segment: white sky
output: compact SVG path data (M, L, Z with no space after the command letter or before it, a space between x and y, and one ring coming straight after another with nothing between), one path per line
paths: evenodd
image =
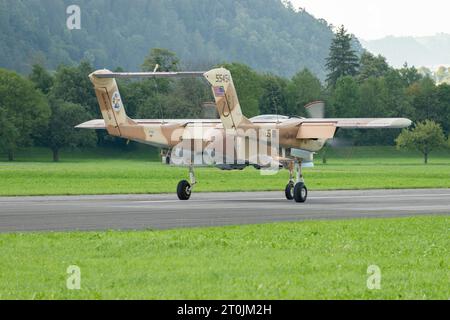
M381 38L389 35L400 36L419 36L434 35L437 33L450 33L450 0L428 0L424 1L414 0L290 0L295 8L301 7L317 18L324 18L328 22L336 26L344 24L347 29L358 37L365 40L371 40Z

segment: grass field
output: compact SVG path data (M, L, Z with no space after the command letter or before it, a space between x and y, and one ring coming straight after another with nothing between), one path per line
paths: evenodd
M429 217L391 219L371 219L291 223L161 231L81 233L0 234L0 299L121 299L356 299L446 299L450 298L449 239L450 217ZM78 265L81 269L81 290L70 291L66 287L68 265ZM377 265L381 271L381 290L367 289L367 267Z
M156 153L139 151L135 152L106 151L99 149L88 152L62 153L62 163L50 163L51 156L48 151L32 149L18 153L18 161L12 163L0 162L0 195L53 195L68 194L173 193L179 180L188 178L187 169L171 167L160 164ZM317 159L315 168L305 170L305 177L310 190L333 189L409 188L450 188L450 152L435 153L431 158L429 165L424 165L419 154L399 151L389 147L365 147L344 149L330 154L327 165L322 165L320 157ZM249 168L243 171L221 171L215 168L200 168L195 171L199 182L195 191L255 191L284 190L289 174L284 170L273 176L262 176L259 171Z
M215 228L168 230L170 231L37 233L0 234L0 299L276 299L448 299L450 295L449 215L395 219L367 219L335 221L315 221ZM162 166L154 151L120 152L101 149L81 152L63 152L61 163L52 163L50 153L40 148L19 152L16 163L0 162L0 195L114 194L119 193L173 193L179 180L187 177L187 169ZM316 167L304 171L309 189L430 188L450 188L450 152L435 153L426 167L419 154L400 152L390 147L373 148L353 148L330 152L327 166L317 158ZM283 190L288 178L286 170L274 176L262 176L256 169L228 172L212 168L197 169L198 191ZM66 289L67 269L71 264L81 267L81 290ZM381 268L381 290L368 290L366 283L368 278L367 269L371 264Z

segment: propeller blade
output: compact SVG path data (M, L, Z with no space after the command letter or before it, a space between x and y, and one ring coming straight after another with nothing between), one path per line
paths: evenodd
M342 148L351 147L355 144L354 143L351 139L345 138L335 138L328 140L327 144L333 148Z
M305 106L305 108L311 118L321 119L325 117L325 103L322 101L315 101Z

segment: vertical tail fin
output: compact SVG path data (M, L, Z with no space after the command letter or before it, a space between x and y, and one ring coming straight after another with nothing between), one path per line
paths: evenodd
M136 124L126 115L126 113L115 78L99 78L95 75L104 74L109 74L113 72L107 70L99 70L89 75L89 77L94 86L101 113L105 121L106 128L109 134L115 136L122 136L121 130L121 126L132 125Z
M204 75L207 80L212 86L213 93L216 102L216 106L222 122L225 129L235 129L243 126L252 124L242 113L236 90L232 79L230 71L224 68L218 68L207 72Z

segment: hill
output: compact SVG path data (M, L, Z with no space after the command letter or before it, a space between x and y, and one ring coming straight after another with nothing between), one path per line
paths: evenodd
M377 40L369 41L361 41L362 45L367 49L373 53L385 56L390 64L396 67L400 67L406 62L417 67L426 66L431 68L442 65L450 65L450 56L448 53L450 50L450 34L441 33L434 36L420 37L395 37L391 36Z
M333 33L326 21L317 19L305 11L296 11L290 5L277 0L225 0L220 2L212 0L132 0L106 0L100 1L78 0L77 4L81 10L81 30L68 30L66 8L73 2L65 0L0 0L0 67L16 70L23 73L29 72L32 63L41 63L52 69L62 63L72 64L88 58L95 67L121 67L128 70L137 70L152 47L164 47L176 52L184 63L184 68L206 68L222 61L237 61L245 63L260 71L268 71L284 76L291 76L300 69L306 67L323 79L325 73L324 63Z

